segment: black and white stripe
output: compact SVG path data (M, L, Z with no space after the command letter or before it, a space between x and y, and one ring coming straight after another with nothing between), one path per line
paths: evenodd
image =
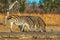
M16 26L20 27L21 31L23 31L25 26L27 26L28 27L30 31L34 31L35 27L36 29L37 30L43 32L47 31L46 30L45 25L46 27L46 25L43 20L39 17L35 16L22 16L14 15L10 15L12 16L8 16L7 20L8 19L10 23L10 29L12 32L12 28L13 24L18 25Z
M23 31L25 25L26 26L27 26L31 32L31 29L34 25L32 21L31 21L29 17L25 16L18 16L14 15L12 16L8 16L7 20L8 19L10 23L10 29L12 32L12 28L13 24L14 24L20 27L21 31Z
M36 24L36 28L38 31L45 32L46 32L46 25L44 21L43 21L41 17L33 16L29 16L32 20L34 23L35 26Z

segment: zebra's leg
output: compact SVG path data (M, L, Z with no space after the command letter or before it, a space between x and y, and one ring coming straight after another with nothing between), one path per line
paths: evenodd
M31 32L31 28L26 22L25 24L21 25L21 31L24 32L24 28L27 27Z
M29 29L30 32L31 30L31 28L29 24L25 23L25 25L23 25Z
M42 32L46 32L46 27L44 26L42 30L44 31Z
M25 28L24 31L26 32L31 31L30 27L26 25L23 27Z
M13 21L12 23L11 21L10 26L10 31L12 32Z
M21 25L22 28L21 29L22 32L24 32L24 25Z
M29 25L23 24L22 27L22 32L26 31L24 29L26 26L31 32L31 29Z
M42 32L46 32L46 30L45 26L43 26L45 27L41 26L39 31Z
M20 31L24 30L22 28L24 27L21 25L17 26L19 27Z

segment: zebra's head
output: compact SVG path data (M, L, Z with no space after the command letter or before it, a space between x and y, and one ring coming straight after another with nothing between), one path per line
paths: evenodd
M14 18L14 15L11 15L7 17L7 20Z
M8 16L7 19L8 20L14 17L11 16Z

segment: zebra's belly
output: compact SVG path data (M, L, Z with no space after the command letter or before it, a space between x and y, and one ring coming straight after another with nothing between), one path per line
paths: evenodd
M23 23L13 23L18 26L19 25L23 25Z
M14 24L18 26L20 25L24 25L28 26L30 25L26 22L15 22Z

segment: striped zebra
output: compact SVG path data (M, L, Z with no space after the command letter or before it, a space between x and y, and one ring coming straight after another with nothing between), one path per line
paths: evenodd
M37 17L33 16L22 16L14 15L10 15L12 16L8 16L7 20L8 19L10 23L10 31L12 31L13 24L17 25L20 29L22 31L24 31L24 27L27 26L27 27L30 31L34 31L34 29L35 29L41 32L46 32L46 27L45 29L46 24L45 23L41 18L36 16Z
M8 16L7 19L9 21L10 25L10 30L12 33L12 29L13 25L17 25L20 29L22 31L24 31L25 26L26 27L30 30L28 31L33 31L32 26L33 28L34 24L32 20L27 16L22 16L14 15L10 15L12 16Z
M41 17L33 16L29 16L30 20L31 18L32 20L33 21L35 26L36 26L36 30L42 32L46 32L46 25L44 21L43 21Z

